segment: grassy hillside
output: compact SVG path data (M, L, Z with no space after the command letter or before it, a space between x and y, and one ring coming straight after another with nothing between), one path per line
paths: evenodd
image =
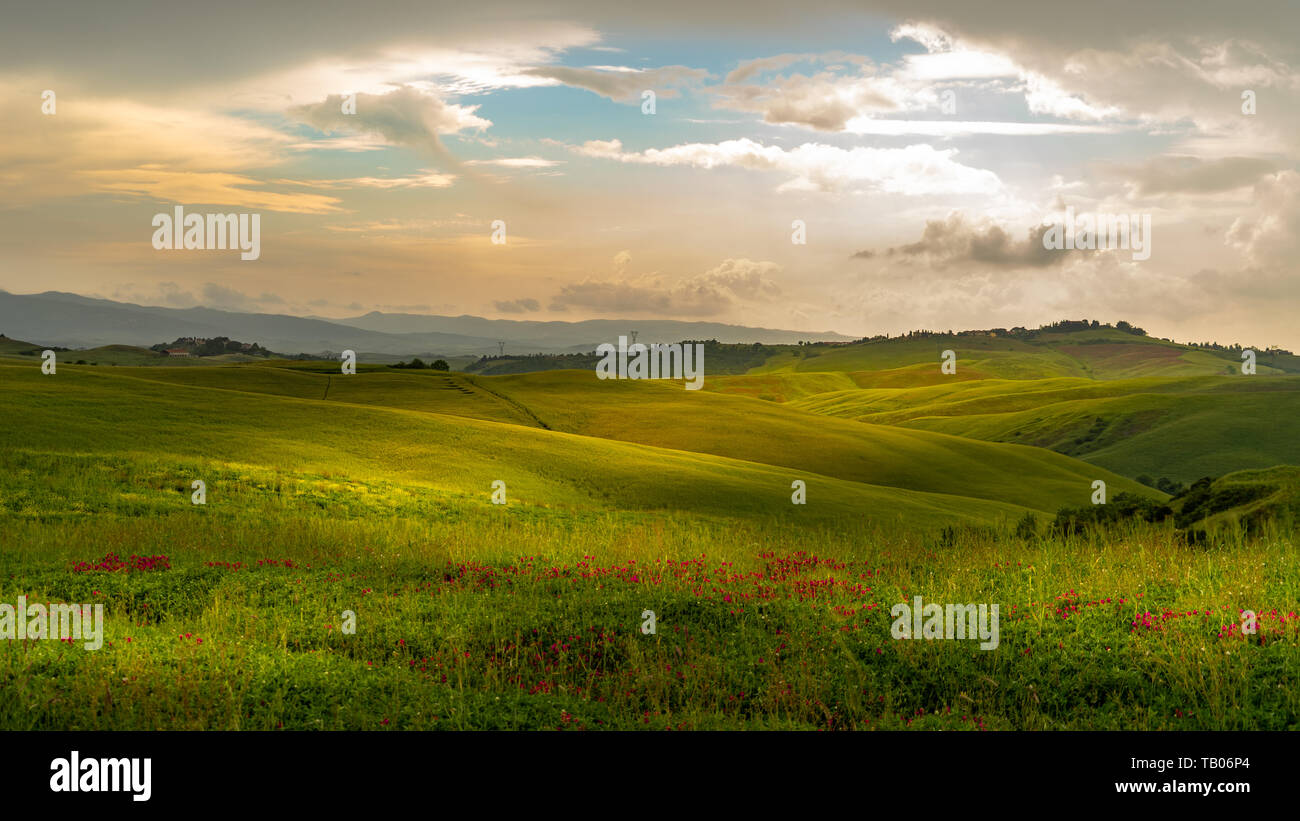
M410 411L189 386L122 376L119 371L70 367L49 378L32 369L0 366L0 375L12 389L0 394L0 412L15 421L0 431L2 449L40 454L111 454L143 460L145 475L172 478L147 481L132 494L151 489L174 508L186 509L190 478L249 476L243 483L330 480L369 498L379 493L366 487L375 482L397 503L416 492L488 503L492 481L505 480L510 498L525 505L600 510L676 510L716 516L796 517L820 521L851 517L888 524L904 520L923 528L947 521L996 520L1025 512L1014 500L991 499L992 494L949 494L867 484L802 468L798 471L713 455L688 453L500 423ZM112 470L98 487L92 482L98 471L48 471L60 481L84 489L72 495L93 509L111 502L124 489L113 490ZM41 502L15 501L19 488L44 484L46 471L31 470L8 488L8 508L42 510ZM791 505L791 481L797 477L809 482L810 504ZM52 492L47 500L60 510L62 494ZM1058 480L1069 471L1048 474Z
M333 401L389 406L526 423L603 440L616 440L760 463L810 473L856 482L1004 502L1049 512L1088 499L1092 481L1101 478L1116 489L1156 495L1153 491L1112 473L1046 451L824 417L769 402L684 389L680 383L601 380L587 371L556 371L504 377L430 376L422 374L294 375L282 381L269 369L228 368L202 370L152 370L140 376L174 382L296 395Z
M895 387L939 382L941 352L952 349L957 358L957 378L1043 379L1057 377L1076 377L1104 380L1155 376L1172 377L1240 373L1241 361L1228 352L1200 349L1108 328L1065 333L1039 332L1031 339L970 333L881 340L836 347L816 346L790 350L772 357L750 373L865 372L903 372L885 380L873 379L874 386ZM1257 359L1257 375L1300 372L1300 360L1293 356L1260 354ZM913 375L927 380L917 382Z
M1300 466L1278 466L1269 469L1234 472L1207 482L1197 482L1177 500L1178 524L1201 533L1240 530L1253 535L1277 532L1292 532L1300 517Z
M132 372L131 376L175 384L311 399L380 406L452 415L541 427L526 411L478 386L477 378L463 374L434 371L394 371L382 366L358 366L358 375L346 377L341 374L338 365L325 366L321 363L287 364L282 361L276 365L266 364L260 367L161 368Z
M897 425L992 441L1013 442L1051 449L1132 477L1145 474L1185 482L1247 468L1261 468L1283 463L1300 464L1300 437L1287 435L1278 422L1300 414L1300 377L1237 376L1100 381L1063 379L1026 382L997 380L962 382L917 389L840 391L810 397L791 403L800 409L877 424Z
M45 347L19 340L11 339L7 337L0 337L0 356L12 356L36 354L37 356Z
M191 367L197 365L254 361L254 357L229 355L201 358L194 357L184 358L170 357L165 354L145 348L128 345L113 344L87 349L56 350L58 365L82 363L103 366L128 366L159 365ZM20 357L24 360L40 362L40 356L45 346L5 338L0 340L0 357Z

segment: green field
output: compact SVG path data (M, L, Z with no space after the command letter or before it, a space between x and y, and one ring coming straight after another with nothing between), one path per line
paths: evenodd
M1300 561L1294 530L1300 496L1300 438L1288 431L1300 384L1283 359L1248 378L1220 354L1102 330L1027 341L975 337L777 351L747 374L707 377L704 392L672 382L600 381L588 370L498 376L367 367L343 376L335 363L68 364L87 352L63 352L56 375L41 375L40 359L0 350L0 600L104 604L104 648L30 639L0 641L0 729L790 728L809 729L1278 729L1299 727ZM999 644L894 639L890 608L919 594L930 602L999 604ZM1140 497L1173 510L1163 521L1129 519L1066 533L1051 525L1059 509L1088 509L1098 479L1113 502ZM1171 478L1192 487L1173 499L1136 479ZM942 349L957 350L958 375L939 373ZM1258 613L1257 632L1242 634L1242 610ZM205 483L206 504L191 503L194 481ZM792 504L795 481L805 483L806 504ZM656 631L643 633L644 611L654 611Z

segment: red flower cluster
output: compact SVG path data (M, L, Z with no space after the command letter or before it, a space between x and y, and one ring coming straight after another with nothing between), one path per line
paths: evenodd
M144 556L131 555L128 560L124 560L114 553L109 553L96 563L84 562L75 562L72 569L75 572L104 571L108 572L121 571L126 572L139 571L165 570L170 569L169 557L164 555Z
M258 559L255 566L259 567L266 566L279 566L292 569L300 567L290 559L279 560L273 559ZM209 562L203 563L208 567L224 568L233 571L238 571L247 567L242 561L230 562Z

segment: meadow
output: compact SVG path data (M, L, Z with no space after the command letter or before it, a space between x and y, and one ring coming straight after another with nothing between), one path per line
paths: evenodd
M587 371L498 376L368 369L345 378L325 364L270 362L201 367L61 366L54 377L17 358L0 361L0 600L104 604L104 648L50 640L0 641L0 729L1283 729L1300 727L1300 557L1294 533L1300 470L1251 470L1260 450L1227 435L1242 418L1199 410L1192 397L1246 395L1214 373L1091 379L1074 374L874 388L881 371L772 369L716 378L706 391L684 392L679 384L600 383ZM1186 450L1201 449L1237 472L1175 500L1134 480L1134 464L1092 457L1180 423ZM1069 452L1069 442L1011 443L1020 414L1103 414L1088 403L1160 399L1175 396L1174 412ZM983 652L973 640L895 640L890 609L918 595L931 602L1000 604L999 647ZM1128 520L1066 534L1049 526L1058 508L1087 505L1094 479L1155 504L1196 505L1199 535L1173 521ZM1291 402L1294 378L1270 373L1247 392L1263 402ZM807 504L791 504L794 480L806 483ZM192 504L193 481L205 482L206 504ZM1258 614L1256 632L1243 632L1243 610ZM505 482L505 504L492 503L496 481Z
M351 498L357 491L302 488L295 504L277 500L248 476L237 513L179 511L161 516L5 522L0 572L4 601L23 591L31 600L106 603L106 646L96 653L56 641L7 642L0 654L0 725L8 729L626 728L679 729L1279 729L1295 727L1300 558L1291 539L1190 547L1171 532L1152 529L1080 539L1019 538L1007 527L960 531L950 539L918 539L845 523L809 529L676 516L539 515L475 505L440 512L413 504L407 515L378 515ZM1000 646L989 653L963 641L897 641L890 638L890 607L919 594L934 602L1001 602ZM1240 610L1260 613L1257 635L1242 634ZM345 610L356 614L356 634L340 633ZM646 609L655 612L656 633L641 633Z

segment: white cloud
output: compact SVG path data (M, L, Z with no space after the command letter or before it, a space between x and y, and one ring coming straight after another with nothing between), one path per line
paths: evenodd
M517 157L515 158L500 158L488 160L476 160L466 161L465 165L487 165L510 168L548 168L562 164L562 161L552 160L536 157Z
M450 103L408 85L381 95L357 93L354 114L343 113L344 95L330 95L323 102L295 107L289 111L293 116L327 133L339 132L380 136L391 145L406 146L424 150L439 156L447 156L439 138L443 135L455 134L468 129L486 129L492 122L475 115L478 106L466 106Z
M865 116L854 118L846 122L843 130L848 133L893 136L917 135L941 137L953 137L980 134L1014 136L1038 136L1042 135L1114 133L1120 130L1119 126L1026 122L929 120L909 120L879 119Z
M620 140L590 141L572 149L583 155L623 162L665 166L687 166L708 169L730 166L783 173L789 177L777 190L803 190L829 192L875 191L912 195L969 194L993 195L1002 192L1002 183L994 172L963 165L955 161L956 149L939 150L924 144L895 148L856 147L848 149L817 143L806 143L793 149L761 144L747 138L715 143L695 143L638 152L624 152Z
M276 182L313 188L332 189L365 188L387 189L406 188L442 188L451 186L456 178L455 175L441 173L427 169L421 169L420 173L401 177L365 177L324 180L280 180Z
M529 69L524 74L552 83L567 85L585 89L618 102L640 102L644 90L653 90L658 97L670 98L677 95L677 88L696 85L709 75L706 71L678 65L647 69L622 66L595 66L586 68L562 66L548 66Z

